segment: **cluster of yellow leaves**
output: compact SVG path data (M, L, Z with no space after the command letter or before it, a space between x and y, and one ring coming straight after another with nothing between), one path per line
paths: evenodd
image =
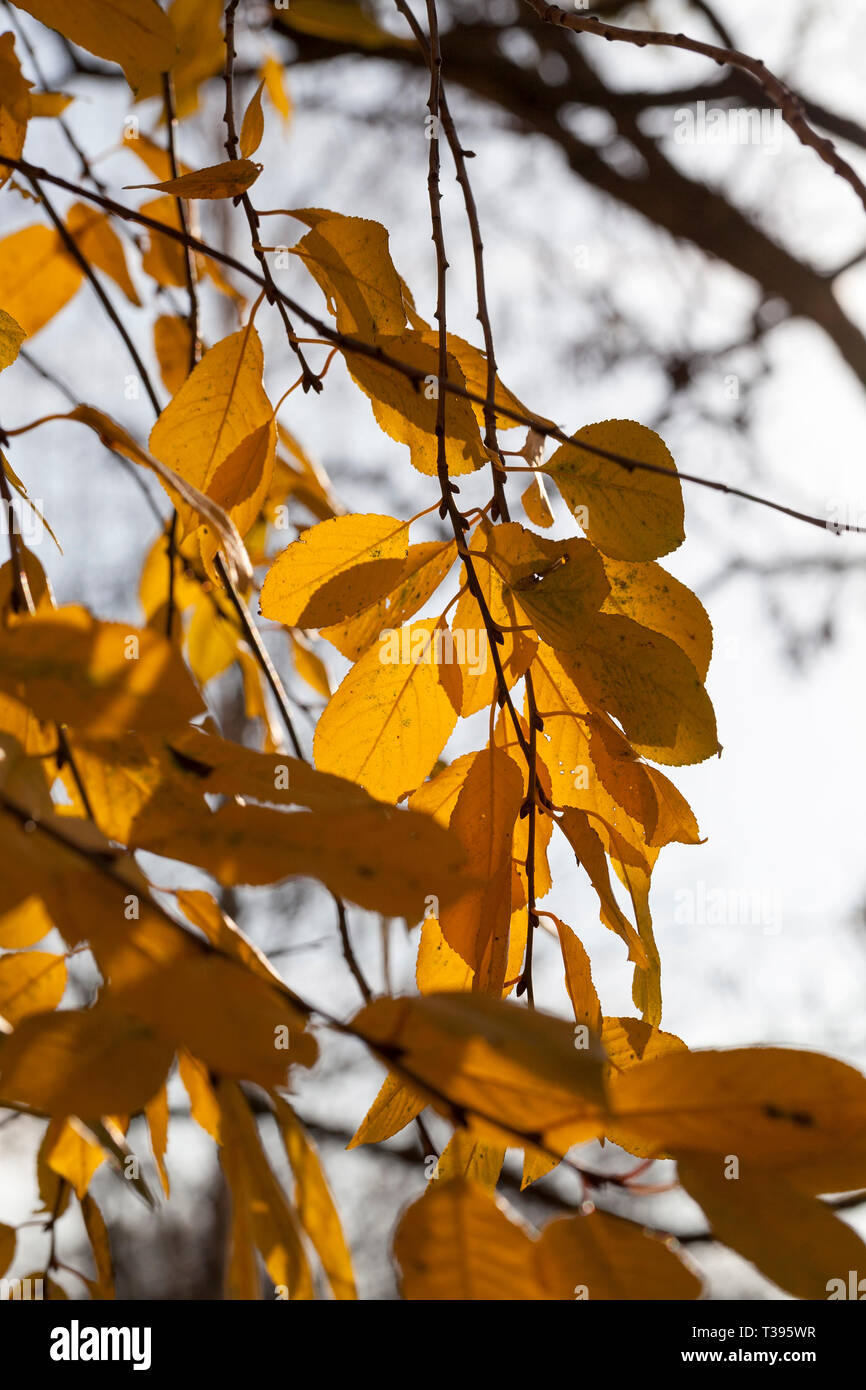
M309 207L283 212L305 229L291 249L325 299L344 364L381 428L426 479L440 473L439 410L446 472L456 478L492 464L487 414L501 431L534 421L522 450L534 473L522 499L526 525L474 507L462 532L412 541L414 519L344 512L322 471L281 423L265 389L262 339L240 293L211 260L158 229L182 229L185 201L241 199L259 178L266 98L286 123L292 111L279 60L267 54L240 123L238 158L198 170L176 162L159 139L136 132L123 141L152 175L142 213L156 223L136 260L101 207L73 201L59 230L39 220L0 239L0 371L75 297L90 267L143 312L142 278L165 290L207 279L236 310L239 327L212 345L192 341L190 321L165 311L153 323L153 350L168 397L145 446L102 410L82 403L60 418L86 424L111 451L157 475L176 513L148 551L138 586L145 625L103 621L76 604L57 607L43 568L19 538L0 574L0 1105L46 1121L36 1164L41 1210L56 1221L75 1195L93 1254L92 1297L114 1296L109 1234L89 1187L101 1164L124 1168L130 1117L143 1113L162 1190L170 1194L168 1081L176 1061L194 1119L215 1142L232 1200L228 1292L237 1299L261 1296L261 1269L290 1298L357 1297L350 1254L316 1149L286 1095L293 1066L313 1067L318 1054L309 1008L206 890L157 890L134 857L141 851L203 870L218 889L312 876L336 899L418 926L417 997L373 999L345 1028L386 1065L388 1075L351 1145L384 1141L431 1107L454 1126L427 1193L403 1215L394 1245L408 1299L696 1298L700 1281L670 1244L607 1212L583 1210L534 1232L509 1215L495 1192L509 1147L523 1151L523 1187L543 1177L578 1144L606 1138L643 1159L672 1158L717 1236L798 1297L823 1297L828 1276L860 1265L866 1250L818 1195L866 1186L866 1078L830 1058L769 1048L695 1052L661 1027L660 967L649 906L652 869L665 844L700 842L694 814L659 766L695 764L720 750L705 681L712 651L711 624L698 598L657 562L684 540L684 508L675 464L659 436L628 419L587 424L542 461L544 422L496 379L489 406L486 356L449 331L441 380L439 332L420 316L379 222ZM23 10L124 72L138 102L159 95L170 71L180 118L197 107L201 85L224 67L223 0L15 1ZM604 1015L584 945L566 923L537 907L553 887L547 852L558 829L598 896L600 922L622 940L634 969L635 1017ZM322 702L310 763L285 755L268 688L274 679L243 605L259 572L261 613L278 626L295 671ZM7 33L0 37L0 157L20 159L30 118L61 115L68 97L32 90ZM293 0L280 25L369 51L402 43L353 0ZM529 944L545 922L559 946L573 1022L521 1006ZM258 746L223 737L209 711L210 683L234 670ZM490 711L486 746L447 761L457 721ZM86 953L100 983L94 1003L72 1007L75 958ZM584 535L545 536L557 517L544 478L552 480ZM291 1194L264 1151L257 1111L277 1128ZM321 640L351 664L333 692ZM16 1231L0 1225L0 1276L15 1257ZM1 455L4 482L32 507L25 485ZM453 589L437 615L425 611L450 578ZM292 512L296 537L273 554ZM735 1183L724 1170L730 1152L743 1167Z

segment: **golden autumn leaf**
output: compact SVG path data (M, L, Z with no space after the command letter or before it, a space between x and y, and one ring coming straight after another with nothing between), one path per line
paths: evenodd
M82 607L68 606L37 613L0 630L0 690L25 701L42 718L59 719L94 738L110 738L134 727L143 732L179 726L203 711L201 698L175 647L158 633L117 623L100 623Z
M512 838L524 795L523 779L515 762L504 752L495 748L479 751L465 778L448 825L466 852L466 872L479 884L454 903L439 906L439 924L445 941L470 965L486 991L499 994L505 982L508 953L508 935L512 906Z
M403 1297L409 1300L436 1301L535 1301L550 1298L534 1265L534 1244L526 1232L507 1217L501 1205L480 1185L460 1177L446 1181L432 1181L425 1195L413 1204L404 1215L395 1236L394 1253L401 1269Z
M178 317L170 315L160 315L154 323L154 348L159 365L162 379L168 391L173 395L179 390L189 373L190 355L190 335L188 322Z
M17 357L22 343L27 335L11 314L0 308L0 372L12 364Z
M244 159L249 158L257 149L261 142L264 132L264 118L261 99L265 82L262 78L244 113L240 135L240 151Z
M260 807L227 803L211 814L171 818L169 808L150 824L143 814L134 830L133 844L166 857L197 865L225 885L274 883L290 876L313 876L333 892L368 909L415 920L421 915L427 895L432 892L446 900L466 889L467 884L461 874L463 853L454 838L426 818L390 808L374 805L346 810L287 813Z
M316 1148L290 1105L275 1094L272 1098L276 1121L281 1133L295 1182L294 1200L299 1221L316 1250L336 1300L341 1301L358 1299L351 1256L328 1182Z
M155 183L124 186L129 189L151 189L185 199L218 199L235 197L245 192L259 176L262 166L247 159L232 160Z
M124 67L143 67L158 73L171 68L175 57L175 37L173 25L154 0L66 0L60 12L51 0L14 0L17 6L94 55Z
M644 1020L627 1017L604 1017L601 1027L601 1039L611 1065L618 1070L623 1070L642 1061L649 1061L666 1053L686 1050L686 1044L674 1034L662 1031Z
M248 967L238 956L216 950L174 922L159 915L147 902L139 902L132 917L123 885L83 877L67 880L72 892L60 926L68 943L88 942L115 1004L137 1019L173 1050L183 1047L208 1065L213 1073L273 1086L284 1084L289 1065L312 1066L318 1049L287 989Z
M353 617L391 592L402 575L408 551L408 524L382 515L347 515L324 521L306 531L276 559L267 574L261 592L261 610L264 616L290 627L321 628Z
M40 1162L68 1182L79 1199L85 1194L95 1173L105 1160L105 1151L94 1141L89 1130L74 1116L51 1120L40 1150ZM45 1204L51 1210L50 1201Z
M53 1010L60 1002L66 989L66 964L63 956L43 951L26 951L0 956L0 1014L14 1026L28 1015Z
M559 542L542 542L542 538L533 536L532 541L545 548L538 558L524 559L518 543L516 565L510 564L509 543L494 544L505 527L499 526L492 530L489 552L509 587L518 607L529 620L541 639L558 650L571 650L582 645L608 592L608 586L600 556L589 542L575 539ZM537 573L529 567L536 564L541 568Z
M347 1147L351 1148L368 1143L378 1143L397 1134L426 1108L426 1100L409 1087L399 1076L389 1073L361 1124Z
M369 397L377 423L389 437L409 448L412 465L424 475L436 476L438 451L436 438L438 359L437 349L420 330L408 329L395 334L377 334L369 338L370 346L402 362L417 372L420 378L418 387L404 374L371 357L347 348L343 349L349 371L358 386ZM489 462L477 421L469 402L449 392L446 397L445 416L445 453L449 475L457 476L474 471ZM465 387L465 377L457 359L449 353L446 365L447 380Z
M19 324L25 335L33 337L57 314L77 292L83 280L82 270L69 255L56 231L39 224L20 229L0 240L0 305Z
M281 117L284 125L288 124L292 111L292 103L284 81L283 67L278 59L272 53L267 53L261 68L261 73L269 98Z
M285 1298L308 1301L314 1297L312 1277L300 1234L298 1218L269 1165L258 1135L255 1120L241 1091L233 1083L221 1081L217 1091L220 1110L221 1160L232 1195L233 1249L229 1272L230 1297L254 1299L260 1297L260 1285L255 1263L255 1247L259 1250L273 1284L285 1289Z
M837 1191L864 1184L851 1181L845 1146L859 1147L858 1168L863 1172L862 1140L866 1130L866 1079L856 1070L832 1058L806 1051L768 1047L697 1051L674 1051L616 1073L608 1080L611 1120L606 1133L625 1147L642 1154L701 1153L736 1153L741 1162L765 1166L780 1174L790 1174L800 1190Z
M171 0L166 7L176 38L176 55L172 65L172 74L177 114L181 120L198 108L201 83L224 68L225 48L223 33L224 4L221 0ZM162 94L161 71L144 63L125 66L127 79L136 92L136 102ZM168 178L169 171L165 172L157 177Z
M537 1145L557 1150L601 1133L604 1102L602 1076L603 1054L597 1040L590 1039L587 1048L575 1048L571 1023L479 993L435 993L422 998L382 998L368 1005L353 1019L352 1029L439 1112L466 1125L480 1137L498 1143L513 1136L532 1136Z
M841 1284L847 1298L849 1271L866 1267L866 1243L820 1199L798 1192L774 1167L764 1168L745 1162L734 1171L725 1156L702 1153L678 1156L679 1182L702 1207L715 1237L753 1263L766 1276L797 1299L824 1300Z
M177 392L152 429L149 442L151 454L207 495L221 467L240 449L255 445L258 431L269 424L273 415L262 385L263 357L260 338L251 323L211 348ZM179 507L183 535L198 523L199 518L186 503Z
M400 627L420 609L436 591L451 569L457 554L456 545L453 541L427 542L410 544L400 575L390 592L353 617L340 623L321 628L320 634L335 646L348 659L355 661L375 642L382 632Z
M162 1084L173 1057L173 1048L138 1019L103 1002L89 1009L32 1015L21 1022L12 1035L0 1041L0 1102L21 1105L50 1116L80 1115L84 1117L133 1112L142 1108Z
M107 1227L102 1213L91 1195L87 1192L80 1200L81 1213L93 1256L96 1272L96 1280L90 1282L93 1298L99 1300L111 1300L115 1297L114 1286L114 1272L110 1240Z
M599 614L581 646L577 651L559 652L564 668L586 698L600 705L619 721L637 753L663 764L684 765L702 761L720 751L711 701L691 661L674 641L620 614Z
M113 227L109 217L91 205L78 202L70 207L66 220L67 228L87 261L94 267L103 271L118 285L131 303L138 306L141 302L129 274L123 244Z
M61 92L30 92L30 113L32 118L55 118L60 116L75 99L72 95Z
M696 669L701 680L705 680L713 648L712 626L705 609L695 594L658 564L615 560L604 556L603 563L610 590L602 605L604 613L618 613L673 640L687 655Z
M431 770L454 727L457 716L438 678L434 619L405 625L365 652L343 680L319 719L313 744L317 768L354 780L379 799L395 801L419 785Z
M326 296L335 313L337 330L370 340L377 334L401 334L406 322L402 283L390 257L388 232L381 224L366 219L302 209L293 211L294 217L310 225L311 230L291 249L303 262Z
M535 525L545 528L550 527L555 521L545 487L543 475L539 472L532 480L521 495L521 501L528 519Z
M444 1182L454 1178L466 1179L491 1192L495 1191L507 1151L505 1147L483 1143L464 1130L457 1128L437 1161L434 1176L437 1182Z
M646 427L627 420L610 420L581 428L568 444L563 444L544 465L544 471L551 476L590 540L606 555L619 560L652 560L678 547L684 539L683 506L681 488L673 459L659 436ZM632 468L604 457L604 452L648 464L657 471ZM603 452L591 452L587 445Z
M411 46L412 40L395 36L379 26L363 6L355 0L294 0L292 6L281 17L286 25L305 33L337 40L342 39L366 49L374 50L384 45L397 47Z
M8 32L0 35L0 154L15 159L21 158L24 147L28 120L31 114L30 83L23 77L15 51L14 34ZM12 172L0 165L0 188L4 185Z
M562 1300L686 1300L698 1298L702 1284L691 1269L661 1240L645 1233L638 1224L598 1211L550 1221L544 1228L534 1253L537 1270L550 1298Z
M15 1229L0 1222L0 1277L4 1276L13 1261L15 1254L17 1238Z

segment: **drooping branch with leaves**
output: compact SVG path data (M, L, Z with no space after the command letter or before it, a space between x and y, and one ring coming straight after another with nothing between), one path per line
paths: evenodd
M668 1189L649 1172L656 1159L676 1159L678 1184L703 1208L711 1233L796 1297L824 1299L866 1251L839 1213L866 1188L866 1077L822 1054L766 1047L695 1051L662 1026L662 972L650 908L653 867L667 844L701 845L696 816L666 772L722 752L706 683L713 633L702 602L659 563L685 541L683 484L732 495L822 529L822 516L728 484L687 459L680 470L657 432L630 419L556 424L520 401L500 380L470 159L449 101L449 45L434 1L397 0L390 30L349 0L298 0L275 15L243 1L157 0L17 0L0 43L0 170L3 204L30 220L0 239L0 482L10 547L0 578L0 1125L25 1115L42 1123L35 1160L46 1254L39 1270L17 1270L15 1227L0 1226L0 1276L42 1278L49 1296L113 1297L112 1234L90 1189L105 1162L148 1203L159 1201L132 1138L143 1115L163 1198L171 1193L166 1157L180 1077L191 1116L215 1145L231 1206L225 1297L356 1298L352 1254L301 1105L291 1098L298 1068L315 1072L322 1035L339 1034L386 1071L378 1095L364 1098L350 1147L381 1144L407 1129L420 1141L419 1196L399 1218L393 1249L406 1299L690 1299L702 1292L695 1270L664 1228L627 1215L622 1200ZM259 206L257 159L266 124L290 113L281 63L268 51L249 80L237 70L238 31L293 33L301 62L332 46L378 54L427 70L425 177L437 293L426 317L392 259L386 227L348 212ZM55 423L105 449L140 481L158 524L136 591L144 622L108 621L78 603L58 605L24 519L49 528L16 465L16 442ZM228 894L300 876L328 893L335 953L362 998L357 1014L303 996L231 918ZM348 512L296 433L298 391L325 411L334 373L351 380L357 418L373 416L392 467L415 469L415 515ZM154 412L147 438L117 419L109 401L69 398L47 415L27 411L27 371L41 372L37 335L78 295L91 295L90 329L126 356ZM33 19L58 31L78 70L125 80L151 124L129 121L122 143L149 180L111 189L65 120L66 96L45 89ZM813 128L813 112L768 68L731 48L574 17L531 0L538 23L638 45L671 43L750 75L808 147L860 194L858 176ZM606 1015L578 931L548 908L553 837L562 837L632 975L633 1016ZM370 983L356 944L373 914L404 919L417 944L416 993L395 995ZM474 275L477 344L454 333L442 179L457 180ZM501 1179L508 1149L522 1153L524 1189L563 1166L574 1206L535 1232L510 1214ZM223 85L223 161L202 169L184 162L184 125L206 83ZM280 629L317 704L311 740L264 635ZM70 165L48 169L26 157L27 128L41 118L59 123ZM64 1262L62 1217L77 1202L94 1257L89 1274ZM245 231L247 254L232 254L199 225L202 204L220 205ZM561 999L539 1009L534 968L541 948L562 958ZM260 324L269 315L280 324L279 393L267 394ZM225 728L215 691L229 672L243 689L242 733ZM583 1147L604 1137L636 1160L620 1174L594 1168ZM288 294L279 277L288 257L309 276L306 296ZM209 301L235 317L234 331L207 342ZM287 1190L268 1155L268 1127L280 1138L293 1181ZM173 864L201 870L211 888L177 888ZM558 539L550 488L565 502L570 524ZM440 1154L430 1134L430 1117L449 1134ZM603 1209L614 1186L622 1215ZM458 56L454 82L472 85Z

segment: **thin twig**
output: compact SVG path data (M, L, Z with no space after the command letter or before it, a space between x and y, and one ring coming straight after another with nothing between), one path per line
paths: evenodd
M613 41L623 42L639 47L654 46L674 48L708 58L721 66L731 66L747 73L764 91L802 144L815 150L821 159L850 186L866 210L866 185L853 168L841 157L832 141L819 135L809 124L802 99L794 92L760 60L728 46L712 44L685 35L655 30L639 30L611 24L592 16L577 16L540 0L525 0L542 21L580 33L589 33Z
M289 344L301 366L303 375L303 390L319 392L323 389L321 379L310 367L295 334L287 310L285 298L279 295L264 251L259 242L259 218L249 195L246 191L238 198L244 210L250 230L253 251L262 269L262 278L269 303L276 303L284 326ZM234 38L235 19L239 0L229 0L225 13L225 37L226 55L224 77L226 97L224 116L227 132L225 147L230 160L238 159L238 139L234 114L233 83L233 68L235 55Z

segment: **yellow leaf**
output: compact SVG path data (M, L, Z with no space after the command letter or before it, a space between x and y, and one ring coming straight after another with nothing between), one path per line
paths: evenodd
M421 994L448 991L466 990L471 988L474 971L449 944L444 937L436 916L425 916L422 925L416 967L416 983Z
M336 41L343 40L365 49L375 49L383 46L396 48L410 46L412 41L392 34L379 26L362 5L353 0L293 0L292 5L280 17L282 23L301 32Z
M258 518L269 489L275 456L276 430L274 419L270 417L245 437L217 468L208 485L207 494L230 515L241 536L246 534ZM220 542L215 535L209 538L213 552Z
M438 1183L454 1178L466 1179L491 1192L495 1191L506 1153L505 1147L486 1144L475 1139L464 1130L456 1129L436 1164L435 1179Z
M185 286L187 282L184 248L178 241L148 229L149 244L142 256L142 270L161 286ZM181 230L180 214L175 197L164 196L142 204L140 211L144 215L177 230Z
M27 335L13 317L4 310L0 309L0 372L12 364L18 356L22 342Z
M571 1023L478 993L438 993L419 998L379 999L363 1009L353 1020L353 1029L441 1113L456 1123L464 1123L480 1138L496 1143L531 1134L538 1144L562 1152L572 1144L598 1135L603 1124L602 1051L595 1039L587 1049L575 1049Z
M611 589L602 606L602 612L620 614L673 640L688 656L703 681L706 677L713 646L712 627L705 609L695 594L656 563L642 563L614 560L605 557L602 563Z
M269 52L262 63L261 73L269 98L285 124L289 122L292 110L292 103L284 83L282 63Z
M263 357L261 343L254 327L249 323L245 328L223 340L208 351L161 414L150 435L150 450L156 457L201 491L207 494L221 466L262 427L272 420L272 412L262 385ZM200 517L186 504L178 507L183 535L199 523Z
M66 988L66 965L64 956L41 951L28 951L0 956L0 1014L15 1027L26 1015L51 1011L60 1003Z
M51 1120L40 1153L40 1158L53 1172L67 1181L80 1199L86 1192L93 1176L105 1159L105 1151L90 1137L88 1132L75 1116Z
M488 552L510 589L517 604L543 640L557 650L571 650L582 645L608 592L608 585L600 555L589 542L574 538L559 542L547 541L512 523L490 528ZM525 554L525 542L529 543L530 555Z
M676 1051L613 1074L608 1081L612 1121L606 1132L616 1142L640 1154L657 1155L679 1151L736 1154L741 1164L750 1163L771 1167L774 1172L795 1174L799 1190L836 1191L864 1184L862 1180L850 1184L845 1145L858 1142L866 1126L866 1077L833 1058L801 1050L755 1047L715 1051Z
M332 691L326 666L308 641L297 634L290 634L291 653L296 672L314 691L326 700L330 699Z
M39 717L63 721L93 738L112 738L132 728L145 732L178 726L204 711L202 700L174 645L155 632L118 623L100 623L81 607L69 606L36 613L0 630L0 688L17 699L24 699Z
M240 152L245 159L252 155L260 145L264 132L264 119L261 102L262 90L266 82L262 79L248 105L243 118L240 136Z
M189 1097L192 1117L218 1143L220 1142L219 1111L219 1103L210 1083L208 1068L185 1050L181 1049L178 1054L178 1067L180 1076Z
M619 906L611 886L603 845L588 815L574 807L566 807L558 823L572 846L578 861L587 872L598 895L601 906L600 919L611 930L621 937L628 947L629 959L642 966L646 966L646 952L640 937Z
M453 903L439 906L439 923L444 939L474 970L480 987L494 994L500 993L505 982L511 909L511 878L512 838L524 795L523 779L515 762L504 752L492 747L478 753L465 779L448 826L466 852L466 873L479 883Z
M30 83L23 77L15 51L15 41L12 32L0 35L0 154L18 160L23 153L27 124L31 111ZM0 165L0 188L8 180L12 171Z
M74 96L66 93L46 91L47 92L30 92L30 115L34 118L55 118L60 116L74 100Z
M601 1039L611 1065L618 1070L623 1070L642 1061L648 1061L670 1052L686 1050L686 1044L674 1034L665 1032L642 1020L626 1017L605 1017L601 1027Z
M394 1253L402 1271L402 1290L404 1299L430 1301L538 1301L549 1297L534 1267L535 1246L530 1237L507 1217L495 1198L478 1185L461 1177L446 1182L432 1181L425 1195L413 1204L403 1217L395 1236Z
M317 768L354 780L379 799L395 802L427 777L456 724L456 714L438 678L434 638L435 619L407 625L367 651L346 676L319 719L313 742Z
M94 1199L87 1193L80 1200L82 1217L93 1255L97 1275L95 1287L92 1282L93 1298L101 1300L114 1300L114 1275L109 1234L102 1214Z
M234 1243L242 1257L233 1273L243 1272L231 1294L236 1297L253 1299L260 1296L254 1260L244 1246L255 1244L259 1248L273 1283L285 1287L290 1300L311 1300L314 1296L311 1274L300 1236L297 1219L267 1161L260 1142L254 1118L242 1093L236 1085L222 1080L218 1088L221 1122L221 1159L232 1194Z
M406 321L401 280L390 258L388 231L377 221L310 210L295 210L291 215L311 226L311 230L292 249L301 259L326 296L335 315L337 331L368 339L378 334L401 334Z
M164 14L155 0L66 0L59 13L54 0L15 0L16 4L41 22L97 56L121 66L139 66L161 72L171 68L175 55L175 35L170 19Z
M498 654L506 685L510 688L524 675L532 659L537 643L532 632L513 630L524 622L513 595L506 586L498 570L491 562L494 543L493 533L500 528L483 521L471 538L471 550L479 550L491 558L475 561L474 568L484 602L493 620L503 631L503 641L498 646ZM497 675L479 603L467 588L458 599L451 629L458 664L453 669L459 680L459 691L455 688L452 693L460 714L465 717L491 705L497 691ZM461 572L461 585L466 583L465 567Z
M165 1156L168 1139L169 1113L167 1086L164 1087L149 1101L145 1109L154 1159L166 1197L170 1197L170 1183L165 1161Z
M409 447L412 466L427 476L436 476L438 450L436 440L438 356L437 348L419 330L405 330L397 334L377 334L369 338L370 345L419 372L421 379L418 385L402 373L366 355L344 349L349 371L359 387L371 400L374 415L380 427L390 438ZM445 416L445 454L449 475L456 476L474 471L489 462L477 421L469 402L449 392L446 397ZM446 365L446 379L459 386L465 386L465 377L457 359L449 353Z
M0 914L0 946L13 949L32 946L39 941L52 929L53 923L41 899L34 895L26 898L16 906Z
M753 1263L769 1279L797 1298L820 1301L835 1296L849 1297L849 1270L861 1271L866 1265L866 1246L859 1236L821 1201L796 1191L778 1172L743 1163L734 1177L729 1177L730 1163L720 1154L714 1158L702 1153L678 1157L679 1182L703 1209L715 1237Z
M558 1219L547 1224L534 1251L537 1269L550 1298L561 1300L685 1300L696 1299L702 1291L699 1279L668 1247L663 1240L645 1234L639 1225L599 1211Z
M357 1131L347 1146L349 1150L363 1144L381 1142L396 1135L425 1109L426 1101L408 1086L399 1076L388 1073L374 1101Z
M341 1301L358 1299L351 1256L329 1186L316 1149L290 1105L275 1094L272 1098L275 1114L295 1181L295 1202L299 1220L317 1252L336 1299Z
M539 473L535 476L521 495L521 501L528 519L535 525L545 528L550 527L553 523L554 519L549 500L547 495L543 476Z
M26 335L32 337L50 321L76 293L82 283L83 275L81 270L68 254L57 232L45 226L33 225L21 229L5 237L0 243L0 302L10 316L16 320Z
M12 1263L15 1255L16 1243L16 1230L10 1226L0 1223L0 1278L4 1275Z
M126 262L123 244L114 229L108 216L92 206L78 202L70 207L66 220L67 228L87 261L93 266L105 272L120 288L131 303L138 306L141 302L130 277Z
M12 1102L49 1115L79 1115L85 1118L141 1110L162 1083L172 1061L173 1049L137 1019L102 1002L89 1009L37 1015L26 1018L0 1046L0 1095L3 1103Z
M427 895L432 892L448 900L467 887L460 873L462 853L454 838L426 818L409 813L375 805L339 811L285 812L227 802L214 813L171 818L168 810L151 829L144 818L135 826L134 846L203 868L224 885L272 883L293 875L311 876L323 882L332 892L369 909L415 921L422 913Z
M638 753L662 764L684 765L699 762L719 752L715 718L709 697L692 662L674 641L623 616L600 614L579 650L559 653L564 668L586 699L603 707L619 722Z
M333 644L341 654L354 662L369 648L384 631L398 628L417 612L436 591L450 570L456 557L456 545L453 541L410 544L400 576L389 593L355 616L335 626L322 627L320 634Z
M189 373L190 355L190 332L188 323L179 317L168 315L161 315L154 324L154 348L160 368L161 377L168 391L175 396Z
M571 928L558 918L554 918L559 939L565 973L565 984L573 1009L576 1022L587 1027L592 1034L600 1035L602 1030L602 1016L601 1005L592 980L589 958L582 944Z
M245 192L255 181L261 172L262 166L247 159L225 161L226 162L155 183L124 186L128 189L152 189L186 199L217 199L235 197Z
M321 628L354 616L390 592L402 575L407 555L409 525L386 515L350 515L330 519L308 529L273 562L261 590L261 610L264 616L290 627Z
M181 119L195 111L199 103L199 87L205 80L223 69L225 62L225 45L222 25L225 6L222 0L172 0L167 9L177 39L177 54L172 66L177 115ZM144 63L126 68L127 79L134 88L137 102L162 94L161 71Z
M684 516L681 487L673 459L659 436L644 426L628 420L611 420L581 428L570 443L560 446L543 468L553 479L590 540L606 555L619 560L652 560L678 547L684 539ZM659 472L629 468L580 446L584 445L654 466Z

